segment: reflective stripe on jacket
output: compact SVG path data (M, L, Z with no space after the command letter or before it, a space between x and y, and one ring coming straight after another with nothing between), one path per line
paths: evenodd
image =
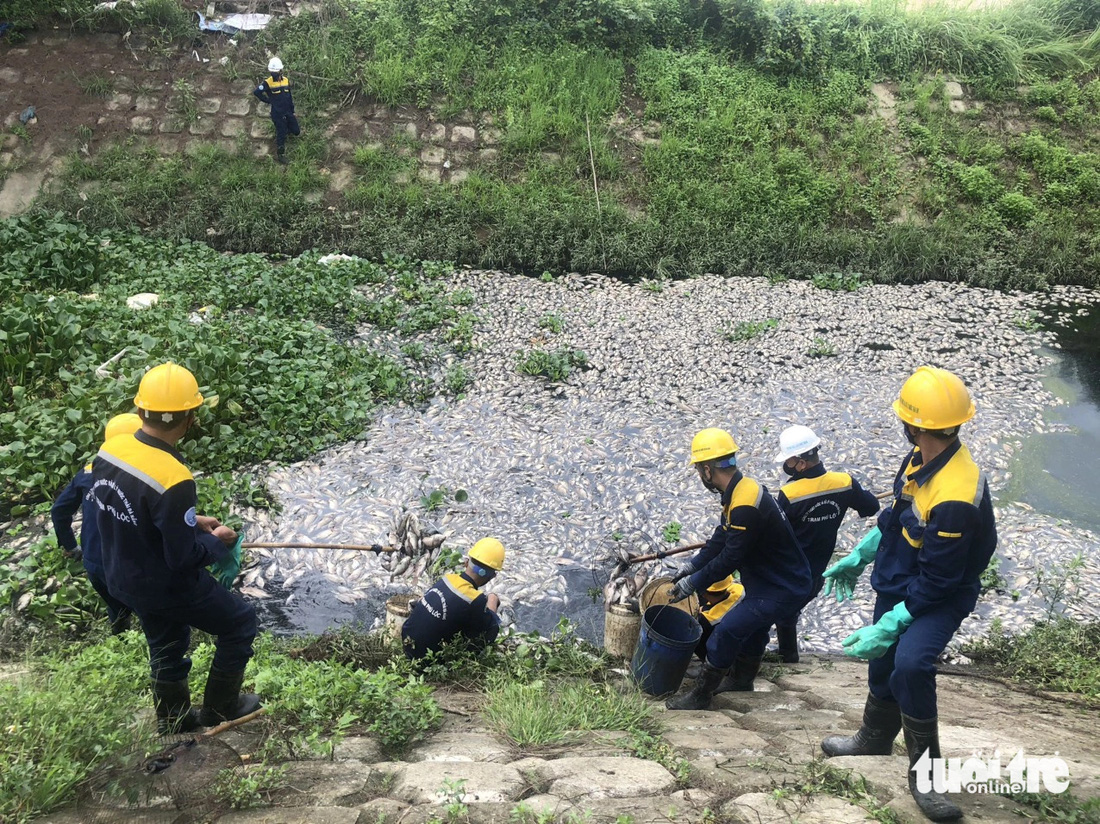
M765 487L755 480L745 477L738 469L722 496L722 519L704 548L691 559L696 571L690 578L697 591L703 589L739 570L741 582L750 596L786 600L808 599L811 589L809 565L785 516Z
M870 517L879 511L879 504L874 495L864 489L850 474L842 472L828 472L821 462L796 475L790 481L782 486L777 497L777 503L787 516L800 546L817 576L827 567L835 549L838 530L848 509L855 509L861 517Z
M92 465L91 499L97 509L97 525L100 536L104 574L110 593L134 609L170 607L188 602L215 581L204 568L222 558L229 550L218 538L198 528L196 517L197 494L194 479L175 449L140 430L136 433L117 436L104 443Z
M980 578L996 549L997 537L991 498L985 477L964 445L957 440L926 465L918 448L913 449L902 464L894 483L895 501L879 515L878 524L882 534L871 579L873 588L878 592L903 598L909 613L916 617L942 604L960 599L972 610L980 590Z
M496 639L500 622L498 616L487 607L487 596L476 588L473 582L465 573L445 575L414 605L402 627L402 639L414 658L438 649L443 643L461 634L471 641L490 643Z

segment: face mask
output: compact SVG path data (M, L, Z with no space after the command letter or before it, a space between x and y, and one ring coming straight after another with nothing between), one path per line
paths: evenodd
M712 481L706 474L700 473L701 480L705 488L709 491L716 494L721 494L723 490ZM709 467L706 472L710 472Z
M783 462L782 467L783 471L787 476L792 477L797 473L796 467L797 465L797 461L792 465L787 464L789 463Z
M912 445L917 446L916 436L912 434L908 425L903 422L903 428L907 441Z

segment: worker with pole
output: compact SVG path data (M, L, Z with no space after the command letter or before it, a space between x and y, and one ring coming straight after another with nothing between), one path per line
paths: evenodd
M710 427L697 433L692 441L691 459L705 488L721 497L721 520L705 547L678 571L672 601L678 601L739 571L746 595L721 619L708 639L706 659L691 691L666 703L668 709L707 709L715 692L727 690L752 690L773 623L796 615L811 591L809 566L784 515L763 485L743 475L737 464L738 447L729 431ZM733 675L727 676L736 663Z
M92 465L91 497L96 507L105 576L111 595L129 607L140 619L149 647L153 694L160 733L186 732L245 716L261 706L256 695L239 693L257 629L256 610L239 595L219 585L206 569L232 552L238 534L213 518L197 515L197 486L176 447L195 422L195 411L204 401L193 373L170 361L150 369L142 378L134 403L139 410L141 428L134 433L117 436L104 443ZM215 636L215 653L206 685L201 716L191 708L188 678L192 663L187 655L193 627Z
M842 643L846 654L868 660L868 693L861 728L851 737L830 736L821 743L826 755L889 755L899 730L903 732L910 765L909 788L922 813L932 821L954 821L962 812L945 794L919 788L914 767L923 759L933 766L940 757L935 663L964 619L974 610L980 590L980 578L995 550L997 538L990 494L985 477L958 436L962 425L973 418L976 410L964 381L949 371L924 365L905 381L893 406L911 447L894 479L894 502L879 515L877 525L846 558L826 570L826 593L835 590L838 602L850 597L863 568L874 562L871 584L875 592L874 623L849 635Z

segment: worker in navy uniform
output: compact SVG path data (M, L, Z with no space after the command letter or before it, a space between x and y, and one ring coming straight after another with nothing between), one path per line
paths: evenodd
M477 541L469 551L463 572L447 574L430 589L413 607L402 627L403 648L407 657L417 659L440 649L443 644L461 636L472 650L481 650L496 640L500 625L498 595L481 593L479 589L492 580L503 567L506 551L498 539L487 537Z
M286 164L286 142L288 133L296 136L300 134L300 127L296 117L290 81L283 73L283 64L280 58L272 57L268 64L269 77L265 78L254 90L253 94L262 102L270 105L270 115L276 130L277 161Z
M716 692L728 690L752 690L768 640L770 628L777 620L792 618L802 606L811 591L809 567L789 523L765 487L742 474L737 465L738 446L729 432L712 427L698 432L693 439L691 460L707 490L721 495L722 519L707 544L677 573L673 601L681 600L739 571L746 596L722 618L708 639L706 659L691 691L666 703L669 709L706 709Z
M111 438L104 443L92 465L92 499L95 504L106 580L111 594L132 609L139 618L149 646L154 701L160 733L186 732L245 715L259 708L258 696L240 693L245 667L253 652L252 643L257 631L256 610L239 595L219 585L205 568L230 554L238 536L214 518L197 515L196 484L175 447L191 426L203 399L193 373L173 362L153 367L142 379L135 400L143 425L137 432ZM191 663L187 656L192 626L215 637L215 653L207 681L201 715L192 710L188 681Z
M978 600L981 576L996 549L997 536L987 480L959 438L960 427L974 416L976 409L962 380L949 371L923 365L905 382L893 406L911 446L893 483L894 502L879 515L877 525L847 557L825 571L827 593L835 588L838 601L849 597L863 569L874 561L871 584L876 593L874 624L856 631L842 642L846 653L869 661L869 690L861 728L852 737L830 736L821 745L827 755L890 755L896 734L902 729L911 767L927 753L930 759L939 759L935 662ZM961 817L961 811L945 794L919 792L912 768L909 773L910 790L924 815L934 821L952 821Z
M730 575L700 592L699 597L701 610L698 619L704 632L696 648L696 654L702 662L706 657L706 644L715 627L722 619L744 595L744 587Z
M89 581L105 605L112 635L129 629L132 612L127 606L110 594L103 570L99 535L97 527L97 508L88 495L92 485L91 464L87 464L73 479L57 497L51 509L51 517L57 540L67 557L81 559ZM138 414L126 413L112 417L105 427L105 441L122 434L132 434L142 427ZM72 527L73 517L78 509L82 511L82 517L79 547Z
M781 487L776 499L791 525L799 544L809 563L813 586L807 604L818 595L824 583L822 575L834 553L839 527L848 509L854 509L860 517L866 518L878 513L879 504L874 495L863 489L857 480L845 472L827 471L819 456L820 439L809 427L794 424L780 434L780 449L775 458L790 480ZM784 663L797 663L799 659L798 644L798 615L791 619L776 624L778 652Z

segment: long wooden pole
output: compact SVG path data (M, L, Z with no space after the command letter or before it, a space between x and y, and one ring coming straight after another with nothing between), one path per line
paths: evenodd
M305 549L326 549L381 553L398 551L397 547L377 544L367 545L320 543L282 542L244 542L241 548L257 548L280 549L286 548Z

